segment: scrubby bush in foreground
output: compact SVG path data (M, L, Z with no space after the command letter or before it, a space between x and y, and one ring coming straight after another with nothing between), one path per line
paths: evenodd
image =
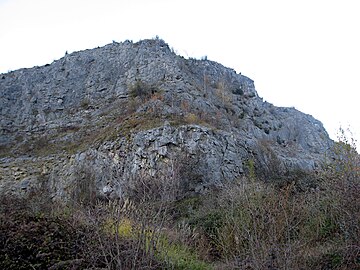
M140 187L149 183L139 179L137 187L146 193L136 193L134 198L125 201L99 202L83 205L74 205L67 207L57 207L45 200L38 200L36 196L26 201L2 198L0 210L0 269L93 269L97 268L110 269L359 269L360 265L359 227L360 205L360 163L359 156L351 145L345 142L336 143L335 155L325 170L312 177L317 186L306 190L297 188L295 179L282 185L260 182L254 176L227 183L221 188L210 190L204 195L181 197L175 196L181 179L178 174L176 179L158 178L154 190ZM191 178L192 174L182 175Z

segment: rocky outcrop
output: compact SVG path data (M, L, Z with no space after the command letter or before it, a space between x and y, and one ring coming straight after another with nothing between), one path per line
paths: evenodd
M158 179L178 179L176 187L182 195L191 192L201 192L210 186L220 186L224 181L236 179L249 172L249 164L254 164L256 172L260 177L276 177L296 171L313 171L320 167L326 153L333 145L321 123L309 115L304 114L293 108L278 108L264 101L258 96L252 80L215 62L205 60L185 59L173 53L164 41L156 39L133 43L129 41L109 44L105 47L68 54L49 65L20 70L0 75L0 145L1 153L0 192L26 195L42 188L49 190L53 199L68 200L75 197L85 200L98 196L112 198L131 195L136 191L136 179L145 179L151 183Z

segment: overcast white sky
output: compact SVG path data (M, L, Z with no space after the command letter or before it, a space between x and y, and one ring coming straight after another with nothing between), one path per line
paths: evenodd
M138 40L158 36L163 39L181 55L199 58L206 55L210 59L221 63L253 79L257 90L261 97L277 106L292 106L321 120L333 139L339 125L350 128L360 142L360 108L359 103L360 81L360 2L356 0L188 0L33 0L0 0L0 73L20 68L46 64L62 57L66 51L70 52L102 46L113 41Z

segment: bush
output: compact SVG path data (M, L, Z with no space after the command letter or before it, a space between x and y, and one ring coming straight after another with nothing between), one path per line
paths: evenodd
M150 99L151 96L158 92L157 88L154 86L149 85L145 83L141 80L139 78L131 87L130 85L130 89L129 93L132 98L138 97L143 101Z
M85 269L89 268L124 269L159 269L164 264L155 257L154 250L150 248L150 241L154 241L155 234L150 235L145 231L146 226L138 227L143 229L134 232L135 237L127 230L130 225L125 218L126 209L123 208L124 204L98 204L89 209L81 208L77 209L73 207L54 210L55 211L33 213L26 205L26 201L16 201L17 205L23 205L13 208L8 204L15 202L12 200L2 201L7 205L1 205L4 210L0 214L0 269ZM116 230L112 231L106 230L105 223L112 219L114 224L118 224Z
M0 213L0 269L54 269L62 263L62 268L81 267L87 267L89 258L85 254L85 244L89 235L88 228L79 224L74 224L71 220L42 214L33 214L26 206L12 210L7 206L7 211ZM8 200L7 203L14 203L14 200ZM20 202L20 204L25 204L25 202Z
M203 159L199 153L192 160L186 155L178 160L169 160L171 169L153 177L140 176L134 180L133 200L100 202L93 195L93 173L89 167L81 167L74 197L74 203L67 207L55 206L43 187L41 195L31 194L24 200L2 196L0 203L0 269L79 269L94 268L119 269L210 269L214 268L221 269L358 269L360 265L359 227L360 205L360 158L352 145L344 141L335 144L335 157L318 177L317 188L298 190L296 177L291 181L290 177L282 185L260 182L256 177L256 163L250 159L248 163L249 177L226 183L220 188L209 190L204 194L190 197L187 192L205 177L196 170Z

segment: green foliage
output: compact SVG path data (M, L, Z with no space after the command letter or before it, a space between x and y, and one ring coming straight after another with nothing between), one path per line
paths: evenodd
M189 248L181 244L168 243L163 246L161 250L160 257L165 263L169 269L183 270L190 269L199 270L212 269L213 267L209 264L203 261L199 260L195 252L190 250Z
M174 202L173 213L174 217L179 217L183 218L184 217L188 218L192 216L199 208L201 205L201 199L198 195L194 197L184 198Z
M320 223L320 228L319 235L323 238L329 238L335 235L335 234L338 230L340 224L337 224L333 219L332 221L331 217L326 216L324 221L321 225Z
M112 235L116 234L120 237L125 238L131 238L135 236L136 230L132 221L128 218L125 217L120 220L115 220L111 218L110 218L104 222L103 227L104 231Z
M256 179L255 167L255 163L254 159L249 159L247 163L248 175L250 180L253 181Z
M328 255L330 263L331 266L329 267L333 269L339 267L343 263L343 259L341 254L337 253L333 253Z
M351 269L359 265L360 248L356 239L359 239L358 207L355 203L346 207L342 202L352 196L352 202L358 202L359 193L349 196L349 189L345 194L331 180L331 173L324 176L329 182L323 181L317 191L298 192L294 182L280 187L262 184L255 179L251 180L242 179L237 182L230 183L222 189L220 193L210 194L203 198L193 215L184 217L194 229L199 229L211 243L212 254L216 253L215 257L228 262L229 267L246 268L240 263L246 261L253 269L264 269L270 266L281 269L298 269L314 267L324 269Z
M202 229L205 233L210 239L216 239L219 230L222 226L224 222L223 219L223 212L222 212L218 210L214 210L212 211L208 211L203 214L203 215L196 217L192 220L190 221L190 225Z

